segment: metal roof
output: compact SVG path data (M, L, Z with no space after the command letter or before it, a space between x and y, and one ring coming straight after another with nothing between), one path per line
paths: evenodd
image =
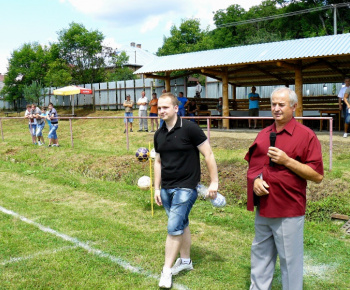
M231 79L238 85L244 85L245 82L235 82L235 70L238 68L251 72L246 77L251 79L254 78L254 70L257 77L265 76L265 79L260 83L263 85L277 79L280 84L285 81L292 81L294 74L289 78L288 73L293 73L289 70L283 69L276 67L276 61L285 61L291 64L297 60L302 60L302 66L308 66L311 73L312 62L315 64L314 70L320 69L324 70L329 79L333 66L338 68L336 79L339 79L343 69L346 73L350 73L350 33L337 35L325 36L310 38L258 44L189 53L158 57L135 72L135 74L148 74L160 72L167 72L185 70L195 71L201 73L201 69L209 68L214 69L228 67ZM287 74L285 78L280 79L272 76L266 78L269 73L276 73L276 76L285 73ZM323 82L323 77L309 81ZM339 63L346 60L343 68L339 67ZM242 73L236 75L242 77ZM249 80L245 79L247 85ZM258 69L254 68L258 65Z

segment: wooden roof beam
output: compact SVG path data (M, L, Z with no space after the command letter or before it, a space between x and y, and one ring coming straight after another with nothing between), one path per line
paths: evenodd
M254 68L259 71L265 74L266 75L270 76L286 84L289 84L289 81L278 76L262 68L261 68L257 65L253 65Z
M163 76L151 74L143 74L145 78L151 78L165 80L167 80L171 77L167 76Z
M201 69L201 73L205 75L208 74L215 75L221 77L221 78L225 76L226 74L227 76L227 72L220 71L211 69Z
M284 61L277 61L276 64L278 67L282 67L287 68L291 70L295 71L295 70L300 68L300 66L295 64L288 63Z
M344 77L346 76L346 73L342 70L337 67L331 63L323 59L319 59L317 60L325 64L334 71L338 72L340 74Z

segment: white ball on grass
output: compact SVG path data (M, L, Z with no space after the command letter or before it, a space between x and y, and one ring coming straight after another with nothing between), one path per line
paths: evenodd
M138 183L137 184L140 189L144 190L148 190L150 188L151 182L150 177L146 176L143 176L138 179Z

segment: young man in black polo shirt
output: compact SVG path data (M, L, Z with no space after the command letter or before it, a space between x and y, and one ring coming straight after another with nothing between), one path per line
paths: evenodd
M206 136L197 124L181 118L177 116L178 108L178 101L176 97L170 93L165 93L159 98L158 105L158 114L164 123L160 129L155 133L154 142L156 157L154 166L155 176L155 201L159 206L163 205L168 216L168 234L165 247L165 261L159 285L162 288L170 288L172 285L172 275L176 275L183 270L192 270L193 268L190 256L191 237L189 227L188 216L193 205L197 198L197 194L196 187L200 180L200 159L199 152L204 156L209 173L211 182L208 188L208 196L213 199L216 198L218 187L218 179L217 168L213 153ZM174 261L180 252L180 257L173 266Z

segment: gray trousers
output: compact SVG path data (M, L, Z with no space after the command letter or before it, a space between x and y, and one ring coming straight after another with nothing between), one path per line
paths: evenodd
M147 119L139 119L139 122L140 130L148 130L148 124ZM138 116L141 117L147 117L147 110L139 110L139 112Z
M277 254L279 255L282 280L283 290L301 290L303 287L303 238L304 216L285 218L267 218L259 216L259 211L257 208L255 219L255 236L251 250L251 283L250 290L266 290L271 289L272 280L276 262Z

